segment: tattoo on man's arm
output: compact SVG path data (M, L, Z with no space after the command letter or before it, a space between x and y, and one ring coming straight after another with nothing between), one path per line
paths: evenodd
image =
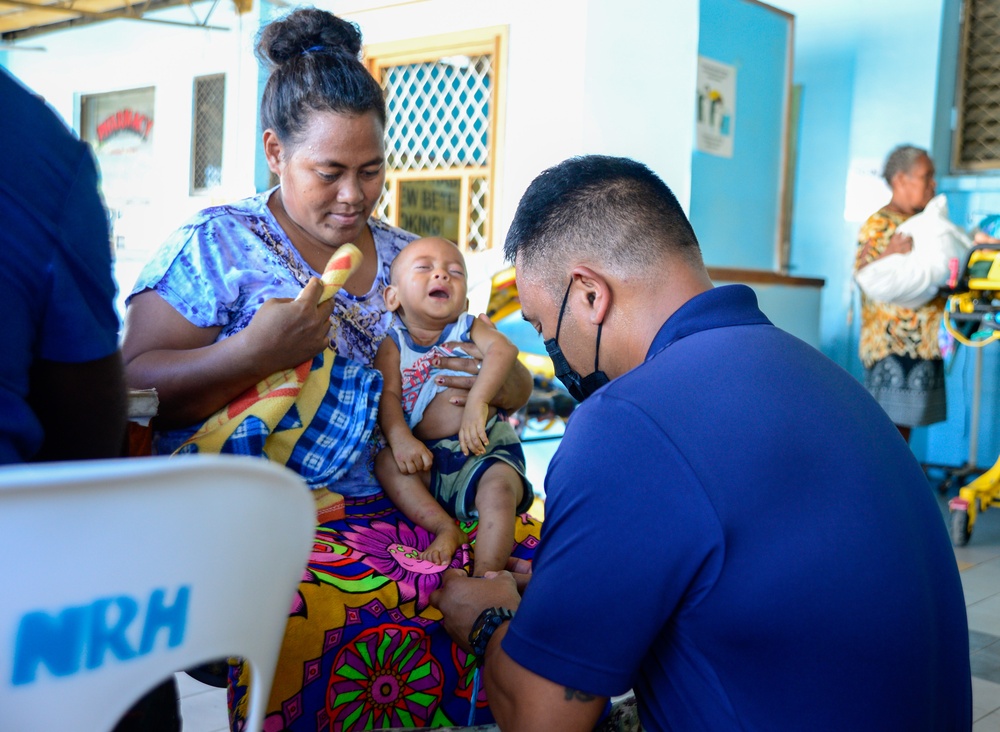
M587 702L592 701L597 698L596 695L591 694L569 687L564 687L565 691L565 700L570 701L577 700L575 701Z

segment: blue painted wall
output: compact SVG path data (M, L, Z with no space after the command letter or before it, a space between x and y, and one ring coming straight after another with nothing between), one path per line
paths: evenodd
M837 47L821 49L813 54L800 54L797 41L794 74L795 83L802 85L799 132L799 158L796 179L789 272L793 275L825 278L820 315L821 350L843 367L857 373L856 338L852 336L847 321L851 306L851 242L855 234L852 224L845 222L843 215L849 154L852 105L851 91L854 85L854 56L848 49ZM801 37L796 18L796 37ZM821 84L810 80L823 79Z
M968 175L951 172L951 123L960 40L959 16L960 0L945 0L943 4L938 92L932 153L938 170L938 191L946 193L952 220L966 228L972 228L986 215L1000 213L1000 174L995 171ZM949 403L948 422L928 429L924 446L926 459L931 462L962 465L968 458L971 435L972 405L976 351L967 348L959 350L949 366L947 384ZM978 442L975 462L984 467L990 465L1000 452L1000 346L993 344L981 349L982 371Z
M736 67L736 96L733 158L720 157L695 150L692 159L692 182L690 217L708 265L770 270L776 269L776 259L779 213L782 132L785 110L785 87L789 24L783 15L743 0L700 0L699 55Z
M877 2L816 3L812 0L778 0L772 4L796 15L794 82L803 86L799 153L792 234L791 274L826 278L821 311L821 348L826 354L860 378L862 371L857 354L857 295L850 282L856 233L864 217L856 215L858 173L873 172L893 146L907 141L930 149L938 170L938 189L947 194L952 221L968 229L986 214L1000 212L1000 176L992 174L970 176L950 174L951 118L958 42L958 0L881 0ZM964 464L969 456L972 385L975 354L961 348L948 366L949 420L914 432L911 445L922 462L956 465ZM992 345L983 352L983 375L977 462L985 468L1000 454L1000 346ZM871 212L888 199L887 187L881 200L871 199Z

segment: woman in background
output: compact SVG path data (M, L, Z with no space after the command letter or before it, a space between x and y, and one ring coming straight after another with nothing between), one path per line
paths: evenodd
M861 293L861 333L859 353L865 371L865 385L887 413L908 442L912 428L942 421L946 418L945 382L943 362L937 338L944 302L940 297L918 308L912 309L870 299ZM895 148L886 159L883 175L892 192L890 202L869 217L860 230L855 261L855 273L874 260L891 254L908 252L912 247L912 239L895 231L907 219L923 210L935 195L935 169L927 151L910 145L902 145Z

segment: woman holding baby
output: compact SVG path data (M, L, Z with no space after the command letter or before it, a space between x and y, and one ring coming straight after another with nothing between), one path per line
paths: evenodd
M434 537L406 520L384 496L372 472L380 440L374 425L381 380L371 364L392 319L382 298L392 260L415 236L372 217L385 177L384 133L386 113L382 90L360 61L361 35L355 26L324 11L308 8L295 11L261 30L256 53L272 69L260 104L264 154L280 184L248 199L202 211L173 234L143 271L128 301L123 350L130 387L158 389L160 404L155 444L158 453L171 453L184 446L205 420L269 375L317 358L331 344L336 352L329 378L335 411L314 418L319 442L351 443L352 451L328 487L346 497L346 518L319 524L314 551L291 614L268 710L267 729L305 730L456 725L467 720L472 699L471 661L440 629L428 599L443 568L418 559ZM359 247L363 260L334 298L322 303L319 277L332 254L347 241ZM493 402L502 409L516 409L528 399L532 377L516 364ZM230 674L230 718L234 730L245 716L246 667L234 665ZM444 377L459 404L475 379L477 359L456 359L446 367L471 375ZM517 520L515 558L529 559L540 528L526 515ZM457 553L450 566L469 566L468 548Z
M874 300L861 293L861 331L859 354L865 370L865 385L897 426L904 439L909 440L911 428L942 421L946 418L945 383L943 363L937 337L944 303L941 297L914 309ZM869 217L860 230L855 261L856 272L876 260L894 253L906 253L912 248L912 239L896 231L899 225L924 209L935 195L935 169L927 151L910 145L902 145L895 148L886 159L883 175L892 192L890 202Z

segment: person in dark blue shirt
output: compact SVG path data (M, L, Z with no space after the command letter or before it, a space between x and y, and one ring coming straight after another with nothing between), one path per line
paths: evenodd
M543 336L560 378L582 402L572 416L546 477L546 519L530 576L496 573L479 580L451 570L431 601L441 609L448 632L479 658L490 707L503 730L589 730L597 722L609 698L634 689L645 730L970 730L971 682L965 603L956 563L939 508L919 466L889 418L858 382L817 350L772 325L759 309L754 292L741 284L714 288L704 268L696 236L670 189L649 168L629 159L592 156L569 160L539 175L523 196L506 240L506 255L515 262L523 315Z
M7 164L0 169L0 246L5 258L0 274L0 304L6 341L0 364L0 464L121 457L125 445L126 389L118 336L119 329L108 217L99 189L97 167L90 147L76 136L46 103L4 70L0 68L0 138L18 142L7 147ZM171 677L137 702L116 726L115 732L176 732L180 726L176 684Z
M0 463L120 456L125 431L126 393L118 342L119 321L114 304L116 288L113 276L108 218L98 188L97 170L91 151L42 100L0 68L0 97L3 101L0 136L9 142L5 164L0 170L0 245L5 257L0 272L0 306L5 332L4 355L0 360Z

